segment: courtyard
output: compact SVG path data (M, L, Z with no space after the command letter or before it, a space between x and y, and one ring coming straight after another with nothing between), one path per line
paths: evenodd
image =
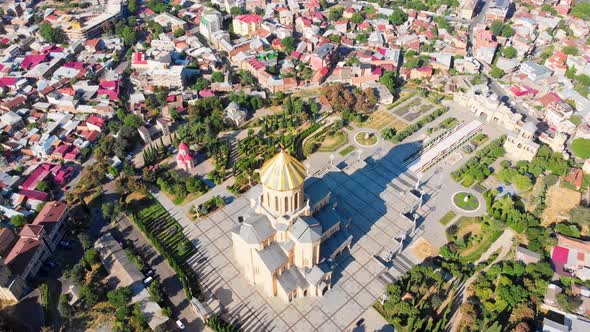
M351 220L350 230L354 237L351 251L338 258L333 276L333 287L323 298L296 298L291 304L282 303L279 299L266 297L261 290L251 285L240 276L239 268L234 261L229 231L239 224L238 217L247 217L250 197L247 193L216 212L184 229L197 248L197 254L189 259L189 263L197 272L206 296L213 296L219 300L229 320L239 321L243 329L249 331L307 331L311 330L326 331L343 330L355 324L382 293L387 280L380 276L387 268L373 257L391 248L395 237L411 228L411 222L401 216L415 200L404 193L414 187L417 178L396 163L394 150L378 160L370 157L363 161L352 155L344 161L322 170L312 176L322 177L337 199L339 205ZM409 267L419 261L408 251L400 255ZM425 185L422 189L431 193L433 189Z

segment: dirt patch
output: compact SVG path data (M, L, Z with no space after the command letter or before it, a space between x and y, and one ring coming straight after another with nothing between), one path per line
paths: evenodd
M411 245L409 249L412 254L421 261L427 258L428 257L436 256L437 254L437 250L426 240L422 238L419 238L416 242Z
M546 226L551 224L556 223L568 218L571 209L580 205L581 198L581 194L580 192L554 185L548 191L546 199L547 205L542 215L542 225Z

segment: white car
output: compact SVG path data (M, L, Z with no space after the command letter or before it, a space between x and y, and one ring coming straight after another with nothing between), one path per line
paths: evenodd
M143 283L146 285L150 284L153 280L153 277L150 276L148 277L145 279L144 279Z
M181 329L185 329L185 327L181 320L177 320L176 323L177 326Z

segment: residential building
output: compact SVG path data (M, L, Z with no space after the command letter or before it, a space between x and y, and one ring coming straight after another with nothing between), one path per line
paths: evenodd
M311 56L310 63L312 69L317 70L326 67L328 68L331 67L335 60L338 47L337 45L330 43L325 43L315 49Z
M556 273L560 275L569 277L574 276L582 280L590 280L590 242L557 234L557 245L552 249L551 258Z
M247 116L247 112L243 109L235 102L231 102L224 110L224 122L227 125L237 127L241 126L245 121Z
M98 238L93 247L98 251L102 264L109 273L110 277L107 278L110 287L116 288L123 287L128 287L131 291L131 304L138 304L145 317L146 317L148 326L153 330L168 321L168 317L162 314L162 308L155 302L150 300L149 292L142 281L145 277L132 261L131 261L122 247L114 238L110 232Z
M540 65L534 62L530 61L525 61L520 66L520 71L528 77L531 81L535 81L550 77L552 75L552 71L548 68L546 66Z
M15 275L19 275L24 280L28 280L32 278L36 275L44 261L54 252L65 231L65 224L69 217L69 208L66 202L52 201L54 202L47 202L32 223L24 226L20 232L19 237L14 246L5 258L4 262L11 270Z
M487 9L485 13L486 20L492 21L496 20L505 21L510 8L512 4L511 0L492 0Z
M233 28L235 33L242 36L251 36L261 27L261 23L263 19L261 16L254 14L246 14L244 15L240 15L236 16L233 20Z
M200 22L199 29L200 34L204 36L207 40L211 41L214 33L220 31L222 28L222 17L221 13L211 8L205 10L202 14Z
M508 157L516 161L521 160L531 161L536 155L540 146L540 145L534 142L536 128L534 124L528 121L526 124L508 135L504 143L504 147Z

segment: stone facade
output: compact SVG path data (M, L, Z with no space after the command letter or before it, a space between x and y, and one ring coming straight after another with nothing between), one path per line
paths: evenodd
M232 231L234 257L241 268L242 276L251 283L262 289L268 297L276 296L287 302L291 302L293 298L309 296L323 296L331 287L331 261L344 250L351 248L352 236L347 230L349 221L342 218L338 212L337 205L328 188L320 178L305 179L306 173L304 166L286 152L282 151L266 163L260 170L262 184L252 189L251 215L242 220L242 224Z

